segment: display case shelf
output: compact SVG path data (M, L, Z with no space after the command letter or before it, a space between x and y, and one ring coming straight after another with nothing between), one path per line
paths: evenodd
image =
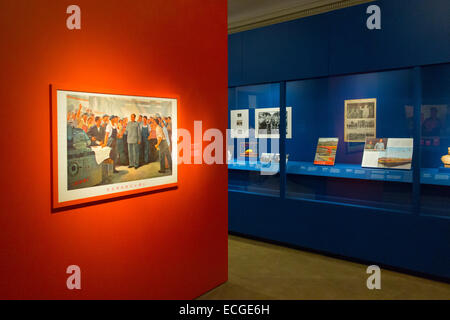
M450 169L434 168L422 168L421 173L421 183L424 184L440 185L449 186L450 184Z
M388 181L412 183L412 170L401 170L379 169L375 169L363 168L359 165L351 164L336 164L333 166L319 166L308 162L290 161L287 165L287 174L293 174L323 176L339 178L361 179L368 180Z
M337 164L334 166L324 166L314 165L313 163L296 161L289 161L287 165L287 173L292 174L318 176L322 176L338 178L361 179L368 180L387 181L412 183L413 175L411 170L370 169L361 167L360 165L350 164ZM228 165L228 169L237 170L260 171L267 173L277 173L279 170L279 164L274 164L269 167L261 166L261 162L233 162ZM450 182L450 172L445 174L447 176L447 180L442 177L437 176L440 175L445 175L442 173L432 175L435 176L442 181Z
M274 174L279 172L279 164L273 164L269 166L262 165L259 161L255 162L251 162L237 161L238 162L233 162L228 164L228 169L235 170L256 171L261 171Z

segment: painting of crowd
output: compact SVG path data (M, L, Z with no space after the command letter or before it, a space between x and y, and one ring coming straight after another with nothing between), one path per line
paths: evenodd
M268 134L277 133L279 132L280 122L280 113L281 112L278 111L274 112L260 112L258 115L258 131L264 134Z
M89 138L91 146L110 147L110 158L113 163L114 173L118 173L116 166L128 166L129 169L137 169L146 164L159 161L160 165L159 173L170 173L172 168L172 159L171 155L172 143L171 139L172 135L172 117L158 113L150 114L141 114L131 113L126 116L120 116L113 114L98 113L80 103L77 108L68 111L67 116L67 123L70 127L83 130Z

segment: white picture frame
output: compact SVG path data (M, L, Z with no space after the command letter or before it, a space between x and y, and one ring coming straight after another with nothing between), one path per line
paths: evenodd
M56 167L54 171L54 188L57 192L54 196L54 207L60 207L97 200L112 198L118 195L125 195L173 186L178 183L177 168L177 99L140 96L112 94L96 93L55 89L56 101L56 115L57 137L53 137L56 150ZM161 173L150 177L150 171L140 175L133 173L137 176L142 178L132 179L130 174L126 181L120 181L122 177L108 183L103 182L93 186L73 188L68 176L74 174L68 170L69 165L68 134L70 125L72 131L74 127L68 116L73 110L73 99L79 99L81 108L93 115L100 117L104 114L130 118L130 114L137 114L136 121L140 115L160 117L166 121L171 117L171 134L166 135L170 140L169 147L172 164L171 170L167 170L169 174ZM138 170L142 167L134 168L128 170ZM110 110L105 106L110 104ZM153 167L159 167L159 162Z
M244 138L249 138L249 110L247 109L240 109L238 110L231 110L230 113L230 134L231 138L237 138L239 139Z

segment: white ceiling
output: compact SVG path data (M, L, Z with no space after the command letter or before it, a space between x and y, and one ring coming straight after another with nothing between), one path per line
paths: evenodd
M228 0L228 28L230 33L255 28L262 26L298 18L304 16L328 11L348 6L371 1L373 0Z

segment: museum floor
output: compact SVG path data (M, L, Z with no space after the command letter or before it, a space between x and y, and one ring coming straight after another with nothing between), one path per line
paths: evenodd
M366 286L367 275L366 270L367 266L355 263L311 253L229 235L229 281L217 288L203 295L199 299L298 299L450 299L450 284L425 279L386 270L382 270L381 275L382 290L368 290Z

